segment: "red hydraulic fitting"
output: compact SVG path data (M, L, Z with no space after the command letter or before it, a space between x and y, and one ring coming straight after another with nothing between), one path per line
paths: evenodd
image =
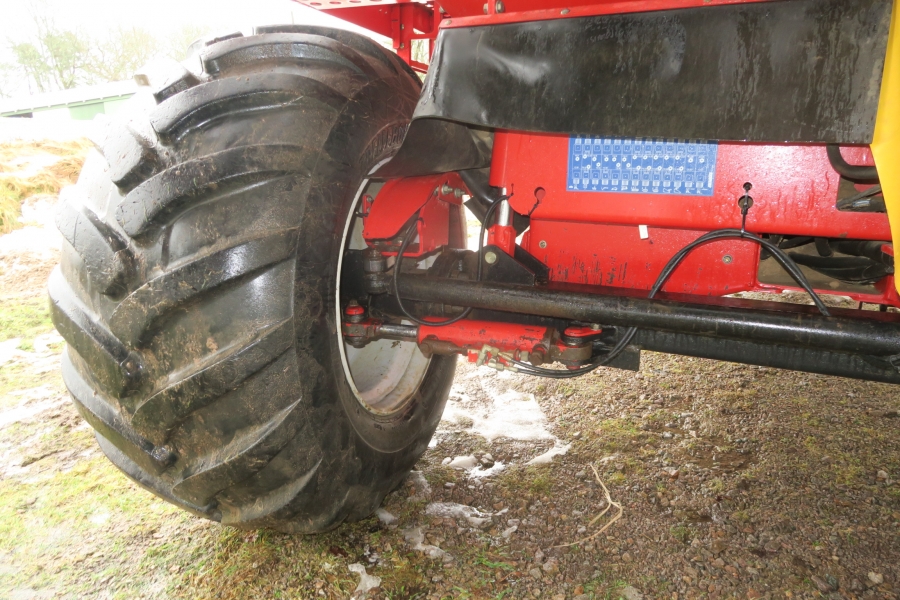
M579 346L588 342L602 333L602 329L598 326L571 326L566 328L561 335L561 341L568 346Z
M350 322L354 323L358 323L365 319L366 309L355 300L350 300L350 301L344 312Z

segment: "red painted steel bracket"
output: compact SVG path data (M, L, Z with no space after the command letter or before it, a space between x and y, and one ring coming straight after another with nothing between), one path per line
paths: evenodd
M497 368L515 368L511 360L528 361L535 365L557 361L574 366L590 361L593 347L587 338L583 343L564 343L553 328L500 322L469 320L463 320L446 326L420 326L418 333L419 348L426 354L462 354L479 366L483 364ZM601 330L591 330L591 335L600 335Z
M389 248L398 245L394 240L412 216L418 211L419 215L417 227L418 243L410 245L406 254L413 256L421 256L448 244L451 206L459 206L462 202L462 196L468 193L459 175L455 173L442 174L393 180L386 182L371 203L364 217L363 237L369 245L378 244L383 247L383 253L389 255L397 253Z

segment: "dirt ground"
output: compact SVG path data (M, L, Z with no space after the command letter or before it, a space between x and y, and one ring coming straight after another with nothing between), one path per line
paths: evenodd
M0 238L0 597L21 600L40 598L571 598L900 598L900 477L900 398L892 386L687 358L645 353L638 373L605 369L580 379L555 382L460 364L446 415L434 442L403 486L390 495L376 516L319 536L289 536L267 531L240 531L190 517L135 486L107 462L68 399L57 368L63 344L49 321L43 288L60 244L46 217L54 198L31 199L22 214L33 223Z

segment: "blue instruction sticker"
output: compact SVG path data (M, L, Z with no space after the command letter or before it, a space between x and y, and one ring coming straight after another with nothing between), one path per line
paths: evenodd
M567 187L568 191L589 192L618 192L648 194L713 196L718 145L716 141L655 138L626 139L622 138L595 138L572 136L569 141Z

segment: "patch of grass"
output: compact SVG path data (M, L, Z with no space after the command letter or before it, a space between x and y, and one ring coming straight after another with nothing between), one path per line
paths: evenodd
M621 472L616 471L606 476L606 484L613 486L621 486L627 482L627 477Z
M681 543L686 544L690 542L693 537L692 531L689 527L682 525L677 526L673 526L670 530L670 535Z
M516 567L501 560L492 560L493 557L484 553L480 553L475 559L475 563L489 568L490 569L495 570L514 571Z
M542 472L535 475L531 481L530 486L531 491L537 494L545 494L549 493L552 487L552 482L548 473Z
M23 397L10 393L15 391L32 389L47 386L55 390L60 394L65 394L65 388L58 368L54 368L38 374L34 373L30 366L19 363L15 363L4 366L0 371L0 410L4 410L21 403Z
M21 203L30 196L38 194L58 194L62 187L75 183L92 144L86 139L70 142L24 142L5 144L0 148L0 234L5 234L20 226ZM62 157L57 161L28 175L21 175L24 164L13 164L18 158L43 154L49 154Z
M22 199L12 190L5 185L0 185L0 234L8 233L19 226L18 220L21 212L21 205Z
M603 420L595 432L596 439L592 445L593 449L609 453L613 453L620 450L625 446L634 441L639 441L643 439L643 432L637 429L633 422L628 419L617 418Z
M712 492L717 493L722 493L725 489L725 485L724 481L720 478L715 478L706 482L706 487Z
M50 317L47 298L41 295L35 297L12 299L7 299L0 301L0 341L16 338L22 338L29 341L38 335L52 331L53 327Z
M744 510L739 510L732 513L730 519L738 523L746 523L750 521L750 516L748 512Z

